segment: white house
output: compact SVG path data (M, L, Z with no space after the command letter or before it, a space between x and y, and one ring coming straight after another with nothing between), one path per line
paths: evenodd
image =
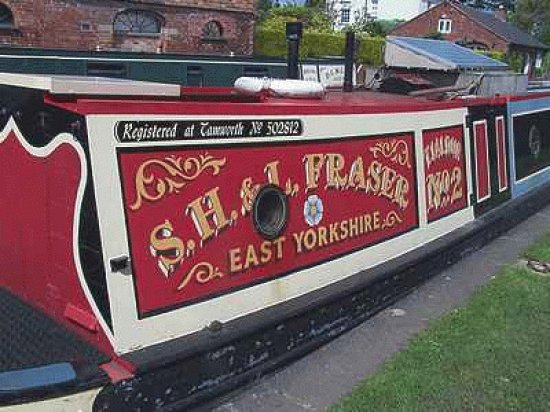
M429 7L430 0L379 0L378 19L389 20L399 19L407 21L426 11Z
M335 28L342 29L359 21L364 19L377 20L379 3L385 0L333 0L327 2L328 12L334 16Z
M429 6L435 0L333 0L327 2L328 12L334 16L335 28L342 29L366 17L371 20L375 20L379 19L386 20L392 20L396 19L403 20L409 20L427 10Z

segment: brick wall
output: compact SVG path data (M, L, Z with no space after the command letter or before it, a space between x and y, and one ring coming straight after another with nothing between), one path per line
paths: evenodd
M28 0L0 0L4 4L12 11L14 18L14 29L0 29L0 43L22 46L84 50L121 50L197 54L220 54L251 55L253 50L253 35L255 16L254 12L255 0L233 0L221 2L210 0L195 1L193 7L183 6L193 2L185 0L151 1L139 5L139 9L153 12L161 16L164 22L161 33L145 35L131 34L116 34L113 29L113 21L118 13L135 5L122 1ZM218 22L222 26L223 35L221 40L206 39L203 34L204 25L212 20Z
M443 17L452 20L451 33L441 35L444 39L454 42L476 43L484 45L489 49L505 52L508 50L508 43L468 17L459 10L448 3L442 3L423 14L412 20L397 27L391 34L399 36L421 37L438 32L438 26L439 20Z

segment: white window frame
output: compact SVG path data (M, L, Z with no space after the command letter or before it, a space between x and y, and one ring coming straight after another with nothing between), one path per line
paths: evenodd
M452 29L452 20L447 18L440 18L438 22L438 32L444 34L446 34L451 33Z

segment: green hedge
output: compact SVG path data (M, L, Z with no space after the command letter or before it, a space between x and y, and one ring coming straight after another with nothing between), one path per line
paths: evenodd
M473 50L478 53L486 56L493 59L506 63L508 63L506 54L503 52L496 51L492 50Z
M330 33L310 31L305 31L302 38L300 50L300 58L313 58L329 56L343 56L345 49L345 33ZM285 33L281 31L258 28L256 31L255 44L255 55L262 57L277 57L284 58L287 54L287 47ZM383 53L384 39L379 37L358 36L359 43L359 47L357 51L357 58L360 63L378 66L383 64Z

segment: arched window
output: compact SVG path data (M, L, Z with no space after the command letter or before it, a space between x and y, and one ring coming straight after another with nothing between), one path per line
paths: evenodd
M0 28L13 28L14 26L14 20L13 15L10 9L6 6L2 4L0 4Z
M220 23L216 21L212 20L207 23L206 24L203 29L202 35L204 39L209 40L219 40L223 38L223 29Z
M151 11L130 9L121 12L116 15L113 24L115 33L125 34L129 33L134 34L160 34L163 23L162 17Z

